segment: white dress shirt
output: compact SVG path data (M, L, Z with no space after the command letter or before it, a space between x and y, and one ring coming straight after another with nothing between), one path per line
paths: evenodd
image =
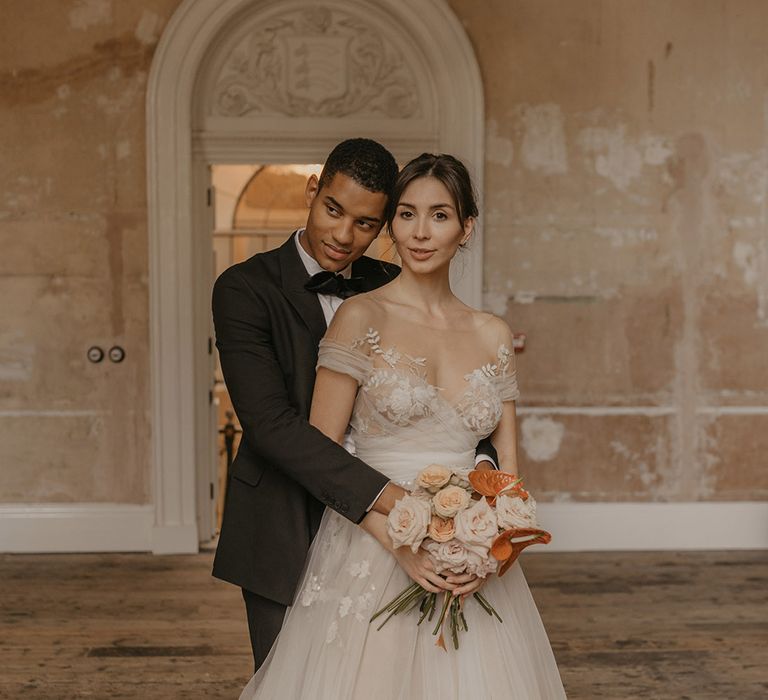
M308 254L301 244L300 239L306 229L299 229L295 238L296 246L303 264L310 277L316 274L325 271L318 262ZM344 300L336 295L330 294L322 294L318 293L317 295L328 327L336 312ZM339 274L348 279L351 277L351 265L345 268Z

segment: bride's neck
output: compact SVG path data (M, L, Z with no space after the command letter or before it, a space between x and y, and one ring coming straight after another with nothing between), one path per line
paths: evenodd
M404 266L396 281L400 299L409 305L414 306L431 315L439 315L444 308L456 299L450 287L449 270L438 270L430 274L418 274Z

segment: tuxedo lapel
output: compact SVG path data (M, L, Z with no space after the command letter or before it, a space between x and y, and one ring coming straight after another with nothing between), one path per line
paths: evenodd
M304 287L309 278L296 248L295 237L295 232L278 250L281 273L281 283L284 294L308 327L318 344L326 330L325 318L318 298L315 293L307 291Z

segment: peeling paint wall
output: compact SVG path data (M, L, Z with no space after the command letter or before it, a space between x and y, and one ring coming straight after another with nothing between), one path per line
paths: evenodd
M521 461L530 488L552 500L761 500L768 497L768 61L768 5L758 0L644 0L511 0L503 2L450 1L476 48L486 90L487 144L485 207L485 305L529 337L525 353L517 358L521 388Z
M544 500L747 500L768 498L768 61L768 5L760 0L449 0L477 50L486 96L487 156L484 212L486 305L529 336L527 350L519 358L521 454L527 484ZM142 503L150 501L147 246L144 105L147 75L156 43L179 0L61 0L0 0L0 300L0 502L108 501ZM119 344L128 351L123 364L86 362L86 348Z
M147 75L157 38L178 0L129 3L112 0L75 0L63 2L1 0L0 5L0 163L0 485L0 502L109 502L142 503L150 501L147 246L144 109ZM86 351L91 346L124 346L127 358L120 364L87 362Z

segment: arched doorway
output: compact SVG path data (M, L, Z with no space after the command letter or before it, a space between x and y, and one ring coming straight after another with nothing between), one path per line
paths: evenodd
M471 168L482 199L483 136L484 130L482 83L474 52L462 28L444 0L330 0L322 3L267 0L184 0L172 18L155 53L148 89L148 179L154 502L153 552L195 552L210 519L206 514L208 467L214 452L210 384L211 195L209 176L212 164L287 163L318 163L342 138L363 135L382 141L402 163L425 150L452 152ZM455 272L455 288L467 302L479 307L482 293L482 236L476 236L473 249Z

